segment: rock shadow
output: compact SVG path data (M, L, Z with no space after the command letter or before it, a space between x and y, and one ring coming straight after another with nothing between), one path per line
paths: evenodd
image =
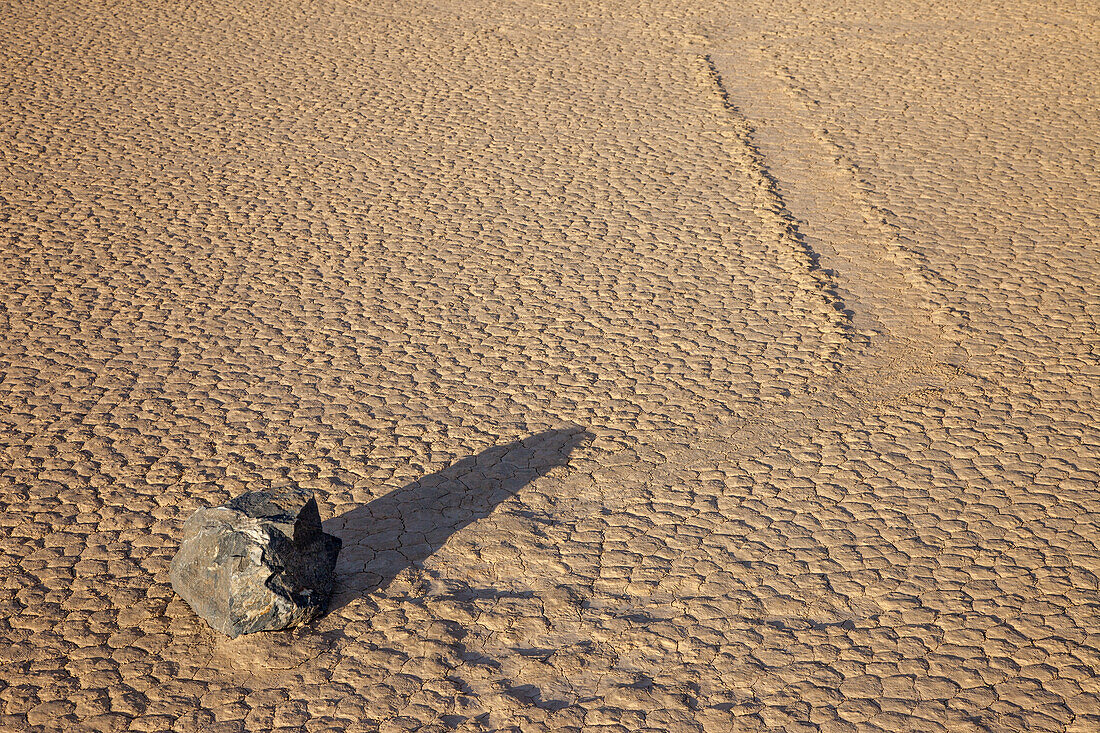
M353 600L388 586L399 573L411 566L422 562L443 546L452 535L472 523L489 515L497 505L516 494L523 487L557 467L566 465L573 450L590 442L593 435L582 428L573 426L545 431L511 443L490 448L476 455L465 458L436 473L424 477L324 523L326 531L341 538L344 543L336 565L336 586L329 610L336 610Z

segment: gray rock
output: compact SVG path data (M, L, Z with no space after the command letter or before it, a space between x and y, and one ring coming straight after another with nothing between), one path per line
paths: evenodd
M259 631L286 629L311 621L324 613L333 589L333 572L342 541L323 532L316 501L309 490L289 488L248 492L221 506L197 510L184 524L183 541L172 562L170 576L172 587L193 609L215 629L231 637Z

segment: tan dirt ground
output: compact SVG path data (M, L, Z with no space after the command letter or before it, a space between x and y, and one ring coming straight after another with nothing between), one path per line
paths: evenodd
M702 8L700 2L219 0L195 3L33 1L7 4L0 15L0 371L0 449L0 729L14 731L1069 731L1100 732L1100 259L1100 23L1090 3L1020 1L843 3L751 0ZM245 490L289 481L315 490L328 529L344 538L334 610L311 628L227 640L210 631L170 589L166 573L187 515Z

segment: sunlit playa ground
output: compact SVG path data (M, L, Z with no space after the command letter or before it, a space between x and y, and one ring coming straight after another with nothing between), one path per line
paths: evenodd
M702 732L1100 731L1100 22L1091 2L832 2L764 1L212 0L197 2L27 0L0 12L0 731L511 731ZM343 539L330 613L308 627L228 638L210 629L172 589L167 573L189 515L249 490L288 486L313 490L327 531Z

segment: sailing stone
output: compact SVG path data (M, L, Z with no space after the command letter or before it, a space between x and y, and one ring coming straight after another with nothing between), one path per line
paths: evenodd
M213 628L233 638L242 634L291 628L311 621L325 613L333 588L335 563L343 542L323 531L317 505L311 491L298 488L280 488L245 493L218 507L198 509L183 525L183 541L171 564L170 577L173 589Z

